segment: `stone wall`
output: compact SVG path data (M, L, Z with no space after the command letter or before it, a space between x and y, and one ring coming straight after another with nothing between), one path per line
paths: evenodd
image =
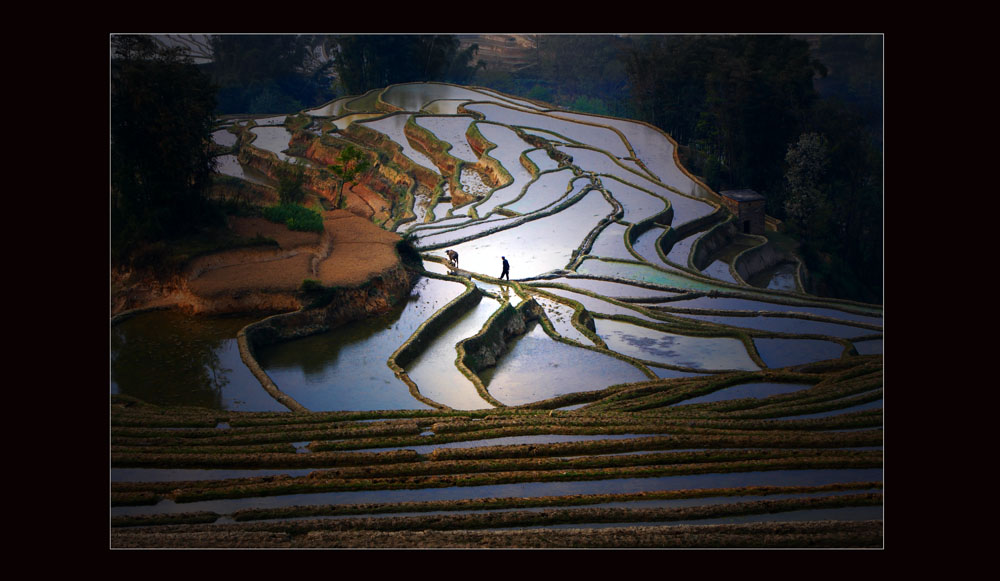
M788 260L788 258L776 250L773 244L767 242L759 246L746 250L738 255L733 264L737 272L745 282L758 273L768 269L783 261Z
M527 322L538 319L542 312L541 307L532 297L513 308L508 301L489 320L480 333L463 341L460 345L463 364L474 373L495 365L499 359L507 350L507 343L511 338L525 333Z
M691 264L700 271L706 268L710 262L710 258L718 251L731 243L733 238L739 233L732 219L717 225L695 242L691 257Z

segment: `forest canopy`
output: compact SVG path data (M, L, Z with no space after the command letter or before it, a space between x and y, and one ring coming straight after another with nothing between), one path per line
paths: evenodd
M128 249L190 233L209 221L212 217L204 194L212 181L213 163L209 147L215 107L215 88L201 71L178 51L160 47L150 37L135 35L112 38L110 155L111 187L111 239L113 256L117 257Z

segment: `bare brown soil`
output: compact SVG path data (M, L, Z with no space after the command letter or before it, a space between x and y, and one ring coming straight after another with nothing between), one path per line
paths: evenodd
M115 300L113 314L123 310L156 306L175 306L199 311L222 310L213 307L254 294L262 297L273 296L273 301L263 298L250 303L260 308L288 308L290 298L301 286L305 279L314 279L326 286L356 286L400 263L395 247L401 238L394 233L383 230L369 220L345 210L324 211L324 233L290 231L284 224L276 224L261 218L233 217L228 226L238 236L250 239L259 236L274 239L280 247L256 247L224 251L197 258L189 265L180 279L165 285L154 284L136 285L126 300Z

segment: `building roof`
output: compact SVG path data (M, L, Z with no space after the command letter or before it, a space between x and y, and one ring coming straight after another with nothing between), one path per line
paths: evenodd
M741 190L732 190L720 191L719 194L725 197L738 201L746 201L765 200L764 196L750 189L745 189Z

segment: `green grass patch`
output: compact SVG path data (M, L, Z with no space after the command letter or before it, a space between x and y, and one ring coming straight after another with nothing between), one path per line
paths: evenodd
M323 232L323 219L320 213L297 204L286 203L264 208L262 212L263 217L270 221L284 224L292 231Z

